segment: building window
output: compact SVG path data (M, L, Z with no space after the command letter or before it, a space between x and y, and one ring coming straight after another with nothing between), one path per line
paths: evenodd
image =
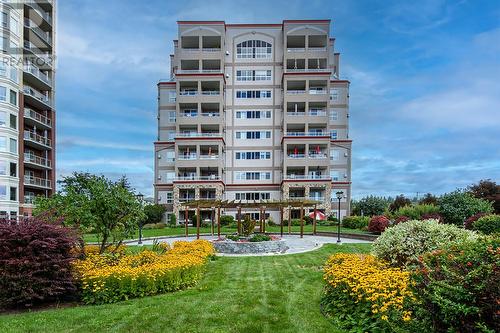
M175 172L167 172L166 175L166 181L168 182L172 182L175 178Z
M333 110L330 110L330 120L333 121L337 121L338 119L338 112Z
M1 21L2 27L7 28L8 26L8 14L4 12L0 13L2 14L1 17Z
M270 119L271 117L271 111L237 111L236 114L236 118L239 119L258 119L263 118Z
M18 29L18 22L15 18L11 17L10 20L10 30L16 34L17 35L19 34Z
M258 58L268 58L268 59L272 57L272 45L264 41L258 40L248 40L237 44L237 58L241 59Z
M337 130L331 130L330 132L330 136L332 140L337 140L338 135Z
M236 74L237 80L238 81L268 81L272 79L272 71L270 70L237 70Z
M15 163L10 163L10 176L13 177L17 177L17 164Z
M10 128L15 129L17 129L17 116L12 114L10 116Z
M271 98L271 91L269 90L238 90L236 93L236 98L245 99L270 98Z
M168 99L169 103L175 103L176 101L176 91L169 91L168 94Z
M16 154L17 154L17 140L11 138L10 141L10 152Z
M236 158L237 160L244 159L251 159L249 160L258 159L270 159L271 156L271 152L236 152Z
M167 151L166 154L166 160L170 162L173 162L175 159L175 152L173 151Z
M270 193L268 192L244 192L240 193L235 193L235 200L251 200L249 201L258 200L269 200L270 198Z
M339 89L337 89L333 88L335 89L330 89L330 100L336 102L340 101L339 100Z
M236 172L236 180L270 180L271 178L271 173L269 172Z
M236 134L236 139L267 139L271 138L271 131L253 131L241 132L237 131Z
M0 101L6 101L6 94L7 90L6 87L4 87L0 86Z
M176 132L174 131L168 131L167 133L167 137L169 141L171 141L175 140Z
M5 126L6 124L6 112L2 111L0 111L0 126Z
M0 161L0 175L6 175L7 173L7 162L3 161Z
M17 188L15 187L10 187L10 200L13 201L17 201Z
M17 213L16 211L12 211L10 212L11 220L17 220Z
M166 203L173 203L173 192L166 192Z
M5 200L7 195L7 186L5 185L0 185L0 198L1 200Z
M175 123L176 121L176 111L169 111L168 114L168 122L171 123Z
M333 149L330 152L330 159L334 161L338 161L340 157L340 153L339 150Z
M12 66L10 68L10 79L15 82L18 83L18 69L16 67Z
M331 170L330 172L330 176L332 179L332 181L339 181L340 173L338 170Z
M7 72L6 65L4 62L0 62L0 76L5 77L7 76Z
M10 103L14 105L17 105L17 92L16 92L12 90L10 90Z

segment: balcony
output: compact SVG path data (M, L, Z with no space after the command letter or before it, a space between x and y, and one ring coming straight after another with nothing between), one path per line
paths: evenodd
M52 169L51 168L51 161L48 159L40 157L30 153L25 153L24 156L24 162L31 165L35 167Z
M24 133L24 140L28 143L37 148L46 149L51 149L51 145L52 143L50 139L29 131L25 130Z
M47 90L51 88L52 87L52 83L50 78L48 74L43 72L36 66L32 64L25 64L23 69L25 73L30 74L26 76L28 77L26 78L31 78L33 79L32 83L36 84L38 88Z
M193 153L179 152L178 160L196 160L198 157L196 153Z
M43 31L41 28L29 19L25 17L24 24L25 28L26 28L34 32L35 35L50 47L52 46L52 38L50 32Z
M219 68L217 69L182 69L177 71L178 74L197 74L202 73L200 74L209 73L221 73L221 69Z
M202 93L202 95L209 96L218 96L220 95L220 91L218 90L203 90Z
M199 159L208 160L215 160L219 158L219 155L217 154L209 154L211 155L205 154L201 154L199 158Z
M306 90L287 90L286 93L292 95L305 94L306 92Z
M224 136L221 134L223 133L207 132L179 132L181 133L176 133L175 137L178 138L189 138L208 137L213 137L215 138Z
M321 152L320 153L316 152L310 152L308 155L309 158L314 159L327 159L328 157L329 156L325 153Z
M329 136L328 132L324 131L316 131L304 132L300 132L290 131L292 132L287 132L286 131L285 136L297 136L301 137L306 136L310 136L314 137L321 136Z
M24 111L24 116L26 119L31 121L24 121L29 124L32 123L41 127L49 129L52 128L52 120L40 114L29 108L25 108Z
M197 89L184 89L186 90L181 90L179 93L180 96L194 96L198 95L198 93Z
M36 107L43 109L47 108L52 108L52 101L47 95L28 85L23 86L23 92L25 96L27 101L32 103Z
M296 159L303 159L305 158L305 154L303 153L291 153L287 155L289 157L287 158Z
M327 90L326 87L311 87L309 90L309 94L314 95L323 95L327 94Z
M309 108L308 115L310 116L314 116L323 117L327 115L327 113L325 109L321 109L311 108L310 110Z
M28 1L24 2L24 4L32 9L32 11L38 14L40 18L42 18L48 25L52 25L52 18L49 13L48 13L37 3L33 0L32 1ZM48 1L51 3L52 3L52 1Z
M24 185L29 186L37 187L38 188L51 189L51 181L47 179L37 177L29 176L25 176L24 179Z
M307 175L301 174L288 174L284 176L285 181L286 180L330 180L331 178L330 176L326 175L311 174Z
M24 203L29 205L33 205L35 200L36 196L32 195L25 195L24 198Z
M174 179L174 181L212 181L221 180L221 177L217 175L198 176L196 175L189 175L185 176L179 176Z

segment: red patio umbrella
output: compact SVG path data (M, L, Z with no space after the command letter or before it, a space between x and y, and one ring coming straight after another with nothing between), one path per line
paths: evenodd
M294 147L294 155L298 155L298 148L296 147Z
M316 220L326 220L326 215L322 212L318 210L316 212ZM314 219L314 211L310 213L309 214L308 216L313 219Z

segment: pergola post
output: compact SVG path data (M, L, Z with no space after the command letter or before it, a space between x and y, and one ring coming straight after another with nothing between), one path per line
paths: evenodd
M288 232L289 236L291 233L291 208L292 207L288 206Z
M185 212L185 236L188 237L188 208L186 205Z
M303 205L301 205L300 210L300 238L303 238L304 224L304 210Z
M265 234L266 230L266 207L264 207L262 208L263 212L263 231Z
M280 206L280 234L282 238L283 236L283 217L284 213L283 210L283 206Z
M259 230L260 228L259 232L262 233L263 231L262 215L262 207L259 207Z
M220 216L220 211L221 209L219 204L217 212L217 228L218 238L220 238L221 229Z
M238 216L237 223L238 235L241 235L241 206L238 206L237 209Z
M197 209L197 227L196 225L197 231L197 239L201 238L200 237L200 208L198 204Z
M314 211L313 228L313 235L316 235L317 219L317 206L315 203L314 207Z

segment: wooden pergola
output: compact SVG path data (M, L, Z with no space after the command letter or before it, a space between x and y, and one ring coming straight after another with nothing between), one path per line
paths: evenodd
M316 234L316 226L317 206L322 202L311 200L285 200L277 201L273 200L261 201L255 201L251 202L247 201L207 200L194 200L182 203L185 208L185 235L188 236L188 213L189 209L196 209L196 231L197 239L200 239L200 210L210 209L212 211L211 218L212 236L214 233L214 220L215 210L217 210L217 234L220 238L221 230L220 217L222 208L237 209L237 226L238 234L241 234L241 209L259 209L260 213L259 216L260 232L265 234L265 213L267 208L276 208L280 210L280 233L283 237L283 223L284 207L300 209L300 237L303 238L304 232L304 209L314 207L313 234ZM291 234L291 220L289 217L288 222L288 233Z

